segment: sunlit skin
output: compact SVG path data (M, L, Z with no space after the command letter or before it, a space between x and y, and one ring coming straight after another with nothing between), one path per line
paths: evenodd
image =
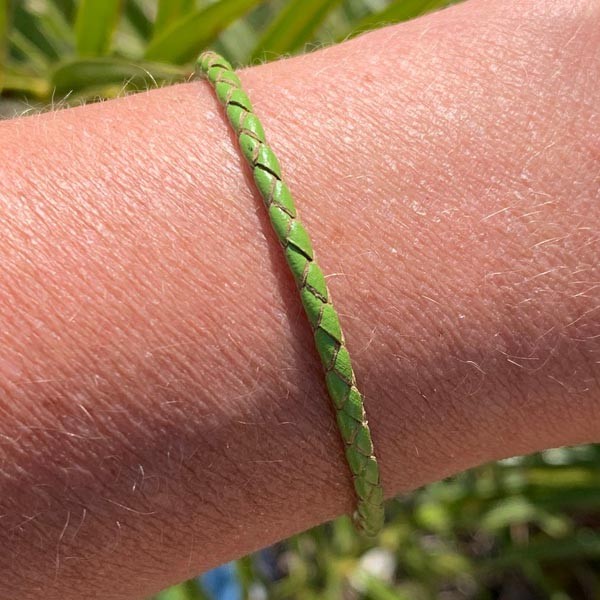
M0 123L0 597L26 599L137 598L353 509L355 497L307 320L250 175L208 84L194 82L94 105ZM368 415L386 493L390 497L486 461L560 445L600 440L600 4L594 0L470 0L467 4L304 56L243 70L240 75L278 155L338 308Z

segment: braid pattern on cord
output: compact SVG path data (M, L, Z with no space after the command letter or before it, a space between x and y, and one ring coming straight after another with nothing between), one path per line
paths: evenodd
M334 309L324 276L315 259L315 255L309 235L299 219L290 190L282 180L281 168L275 155L266 142L262 124L254 113L250 100L242 89L241 82L228 61L215 52L205 52L198 59L196 68L212 85L238 138L240 148L252 171L255 183L264 201L273 228L284 250L286 260L294 276L305 311L313 331L316 346L325 370L326 385L335 409L337 423L344 443L346 458L352 474L357 500L354 522L358 529L367 535L374 536L381 528L384 520L383 497L379 469L363 404L363 398L356 385L355 376L337 313Z

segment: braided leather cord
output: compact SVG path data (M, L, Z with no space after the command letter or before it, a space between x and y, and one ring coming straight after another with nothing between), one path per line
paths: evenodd
M316 346L325 370L327 388L335 409L337 423L344 442L347 461L352 473L357 500L354 522L358 529L370 536L375 535L382 527L384 518L383 497L378 464L374 455L373 444L364 409L362 396L357 388L354 374L337 313L333 306L323 273L317 263L309 235L300 221L288 186L282 181L281 168L276 157L266 142L263 127L254 112L249 98L241 88L241 83L229 62L215 52L210 51L201 54L197 61L196 71L205 76L214 87L219 101L223 105L229 121L238 137L240 149L251 167L256 185L264 201L273 227L284 250L285 256L297 284L305 311L313 331Z

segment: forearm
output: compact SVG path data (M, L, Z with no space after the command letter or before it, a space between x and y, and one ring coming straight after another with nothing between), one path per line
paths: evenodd
M42 586L47 598L85 597L92 588L103 598L139 596L353 508L352 488L308 324L262 205L209 86L196 82L102 104L1 124L0 167L2 182L0 342L1 421L0 538L0 591L33 598ZM387 29L318 53L243 71L241 76L283 168L317 252L342 321L368 415L387 494L395 494L488 460L556 445L597 440L600 435L598 281L599 231L598 14L579 3L556 19L549 13L566 3L511 3L520 10L475 2L403 27Z

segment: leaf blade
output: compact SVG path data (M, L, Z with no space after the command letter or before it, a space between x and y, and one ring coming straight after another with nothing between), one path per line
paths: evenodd
M77 54L82 57L89 57L103 55L107 53L110 47L113 34L121 12L121 0L104 0L100 2L96 0L81 0L77 13L75 26Z
M222 30L262 0L222 0L206 7L195 11L184 18L171 25L149 44L145 54L145 58L152 61L182 64L194 58L203 49L216 38Z
M266 53L280 55L297 50L311 39L314 32L333 8L338 4L340 0L291 0L278 15L259 40L251 56L251 60L263 58Z
M194 6L194 0L158 0L157 14L154 25L154 36L170 26L175 22L187 16Z
M39 77L34 73L28 72L22 69L15 69L8 66L5 67L4 82L4 89L7 90L19 92L26 94L31 98L40 99L45 99L50 96L51 92L47 79Z
M0 92L3 88L3 84L5 73L5 68L8 50L9 20L10 0L0 0Z
M125 5L124 12L126 20L129 22L134 31L136 31L140 38L147 41L152 35L152 23L144 11L140 2L136 0L126 0Z
M165 64L126 60L118 57L97 57L93 58L79 58L59 65L51 75L51 86L58 98L74 92L85 97L85 89L97 90L104 86L113 88L120 85L124 90L129 84L145 88L153 86L157 82L170 81L183 78L185 74L183 69Z

